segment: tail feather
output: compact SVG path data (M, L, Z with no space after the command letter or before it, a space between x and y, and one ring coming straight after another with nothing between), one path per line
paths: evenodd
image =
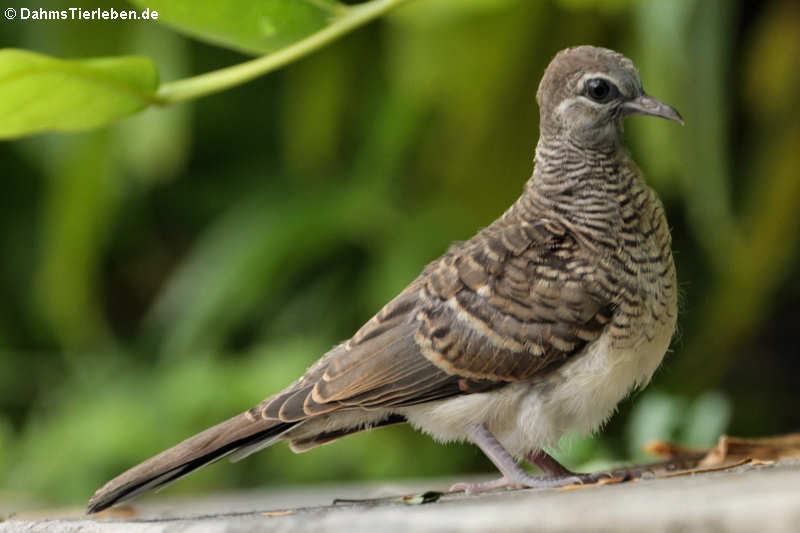
M121 502L127 501L155 488L164 487L192 472L232 454L241 449L263 448L273 443L284 433L297 424L297 422L282 422L278 420L265 420L255 421L244 412L202 432L128 470L110 481L96 492L89 501L87 513L94 513Z

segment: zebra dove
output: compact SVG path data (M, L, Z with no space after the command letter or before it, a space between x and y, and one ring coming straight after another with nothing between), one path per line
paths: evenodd
M661 362L676 327L676 278L669 231L662 204L621 142L623 119L632 114L651 115L683 123L678 111L645 93L637 70L629 59L611 50L582 45L559 52L547 68L536 95L540 108L540 136L535 153L535 169L520 198L496 221L427 266L413 282L345 342L331 349L296 382L249 410L192 437L119 475L93 494L87 511L95 512L172 482L225 456L237 460L283 439L296 453L359 431L404 421L442 441L469 441L480 447L503 475L498 481L457 485L453 488L476 492L502 487L553 487L581 480L546 453L566 431L592 432L600 427L630 390L645 385ZM516 461L524 457L549 475L532 477Z

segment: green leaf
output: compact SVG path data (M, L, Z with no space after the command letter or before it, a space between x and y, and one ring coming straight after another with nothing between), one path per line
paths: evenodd
M11 138L43 131L79 131L100 127L140 110L153 103L155 91L158 85L158 74L155 66L148 58L132 56L70 60L64 60L28 51L16 49L1 49L0 54L0 138Z
M256 78L294 61L326 45L345 34L383 14L408 0L374 0L349 7L327 0L265 0L260 3L260 18L254 15L251 19L260 20L257 40L250 24L252 20L244 20L239 12L229 12L216 5L192 3L190 9L177 9L188 4L184 2L163 0L168 14L180 22L175 24L208 41L226 44L237 49L266 53L260 57L229 67L193 77L164 84L160 87L157 96L160 103L169 104L214 93ZM312 6L321 11L316 18L310 16ZM193 10L205 14L201 19Z
M258 55L275 51L302 39L327 26L340 16L349 11L348 7L333 0L228 0L224 2L213 0L131 0L135 5L157 11L159 20L177 28L203 41Z

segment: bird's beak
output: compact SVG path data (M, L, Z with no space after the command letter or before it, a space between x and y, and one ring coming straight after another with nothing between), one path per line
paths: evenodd
M678 122L682 125L684 124L682 117L678 111L671 106L664 103L646 94L641 95L624 103L622 107L626 115L639 114L659 117Z

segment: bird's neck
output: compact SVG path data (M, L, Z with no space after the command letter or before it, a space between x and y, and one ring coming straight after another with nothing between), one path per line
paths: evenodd
M642 180L638 169L625 148L617 141L603 148L582 146L567 137L542 135L536 148L534 173L525 186L524 193L508 213L509 217L539 218L543 216L556 217L573 227L592 227L599 224L613 230L619 222L623 206L643 188L647 187Z
M586 145L567 135L541 135L535 153L535 170L529 185L539 189L544 194L566 192L584 188L597 189L610 180L615 182L618 175L617 171L621 165L631 164L630 156L617 137L613 137L602 143Z

